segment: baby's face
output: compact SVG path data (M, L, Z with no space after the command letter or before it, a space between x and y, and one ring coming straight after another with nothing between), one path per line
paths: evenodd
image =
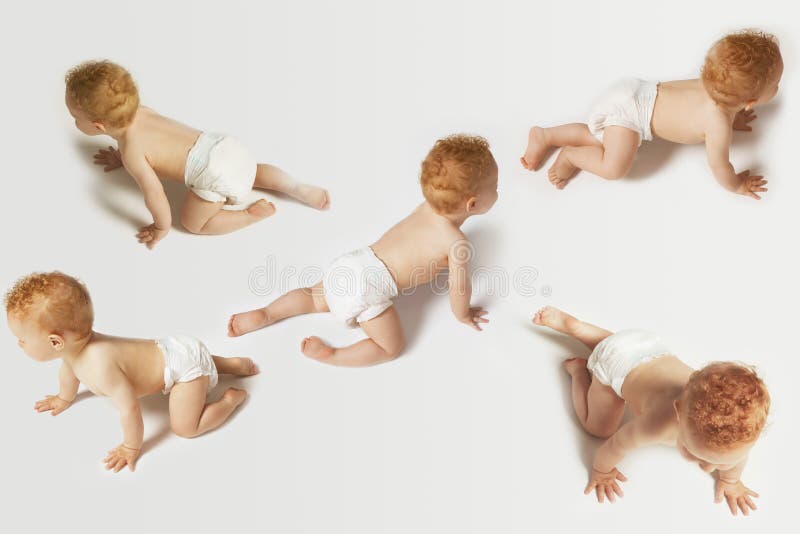
M768 102L774 98L778 92L779 86L782 76L784 66L782 61L781 61L773 80L767 85L758 100L757 104L763 104Z
M69 94L65 94L65 102L70 114L75 120L75 126L83 133L91 136L100 135L106 132L98 128L96 124L89 119L88 115L75 104Z
M476 196L476 201L474 209L474 213L481 214L488 212L498 199L498 167L495 161L492 161L487 178L482 181L481 185L478 189Z
M56 358L59 356L52 343L48 332L44 331L34 319L21 317L17 314L10 314L8 317L8 325L13 334L18 340L18 346L32 359L38 361L48 361Z
M697 463L706 472L717 470L725 471L732 468L745 460L754 443L741 444L734 447L722 450L713 449L703 444L685 424L685 417L679 421L679 429L677 441L678 450L685 459Z

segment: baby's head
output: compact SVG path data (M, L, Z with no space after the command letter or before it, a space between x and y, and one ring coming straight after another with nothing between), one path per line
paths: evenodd
M728 469L744 460L765 426L770 404L770 397L765 385L752 368L729 362L717 362L693 373L685 386L680 399L675 401L675 409L679 420L678 446L682 454L690 460L697 461L704 470Z
M485 213L491 208L497 199L498 167L490 151L488 142L483 137L460 134L455 134L437 141L422 163L420 180L424 197L436 212L445 215L473 215Z
M12 333L19 339L18 344L28 356L37 361L48 361L60 356L60 352L74 343L87 337L92 332L93 318L93 308L90 296L85 286L74 278L56 271L48 273L33 273L18 280L5 296L5 303L8 323Z
M783 63L777 39L772 35L753 30L744 30L726 36L715 43L707 54L702 71L702 82L710 97L718 104L733 110L749 109L758 104L766 103L776 95L783 70Z
M122 130L131 123L139 106L138 90L129 72L122 67L109 61L88 61L73 68L67 73L65 79L66 85L65 100L69 111L75 120L76 127L82 132L88 135L97 135Z

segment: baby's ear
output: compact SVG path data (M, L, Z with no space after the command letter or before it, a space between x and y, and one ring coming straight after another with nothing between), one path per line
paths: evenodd
M748 111L752 110L755 105L758 102L754 100L747 102L744 109L747 111Z
M100 131L104 133L106 133L106 129L104 125L102 123L98 122L93 122L92 124Z
M680 403L679 399L675 399L673 403L673 405L675 412L677 418L680 419Z
M59 335L55 334L51 334L48 338L52 348L57 351L60 351L64 346L64 338Z
M476 197L472 197L467 200L466 205L466 210L468 213L472 213L474 211L477 201Z

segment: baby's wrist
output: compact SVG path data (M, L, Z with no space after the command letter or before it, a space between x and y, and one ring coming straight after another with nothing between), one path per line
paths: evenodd
M133 447L129 446L124 443L121 446L122 448L130 450L135 452L139 452L141 447L142 446L137 447Z
M57 395L56 398L68 404L71 404L72 400L68 400L60 395Z

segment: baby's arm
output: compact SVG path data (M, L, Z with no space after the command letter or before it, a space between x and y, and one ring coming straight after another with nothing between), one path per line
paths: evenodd
M449 295L452 312L458 320L479 331L481 330L481 324L490 322L484 317L488 312L481 307L470 307L472 291L469 267L469 261L472 256L472 245L463 237L451 245L448 255L449 271Z
M737 507L745 515L749 515L750 510L756 510L757 508L751 497L758 497L759 495L745 486L740 479L747 461L746 459L728 470L720 470L715 484L715 502L720 503L724 498L728 505L732 514L737 516Z
M595 491L598 500L601 504L606 496L612 503L615 499L615 495L622 497L623 493L616 481L627 481L625 476L617 470L616 465L630 452L643 446L658 442L661 434L660 429L661 425L655 424L646 416L641 416L627 423L617 430L596 452L590 479L583 493L588 494Z
M759 193L767 191L766 185L767 181L758 175L750 175L750 171L746 170L737 174L730 162L730 146L732 139L732 130L729 124L720 120L712 125L706 133L706 147L708 163L716 180L727 190L740 194L749 196L756 199L760 199Z
M36 403L35 408L36 412L42 412L51 411L51 415L55 416L67 409L76 396L80 382L67 364L62 362L59 374L59 392L56 396L48 395L44 399Z
M123 163L135 180L144 194L145 204L153 217L154 223L142 228L137 236L150 250L167 234L172 224L170 207L162 184L143 153L131 154L129 149L123 156Z
M127 465L132 472L140 452L143 441L143 423L140 405L133 386L125 375L117 366L106 372L103 383L103 389L120 412L120 419L123 431L123 443L110 451L104 460L106 469L113 469L116 473Z

